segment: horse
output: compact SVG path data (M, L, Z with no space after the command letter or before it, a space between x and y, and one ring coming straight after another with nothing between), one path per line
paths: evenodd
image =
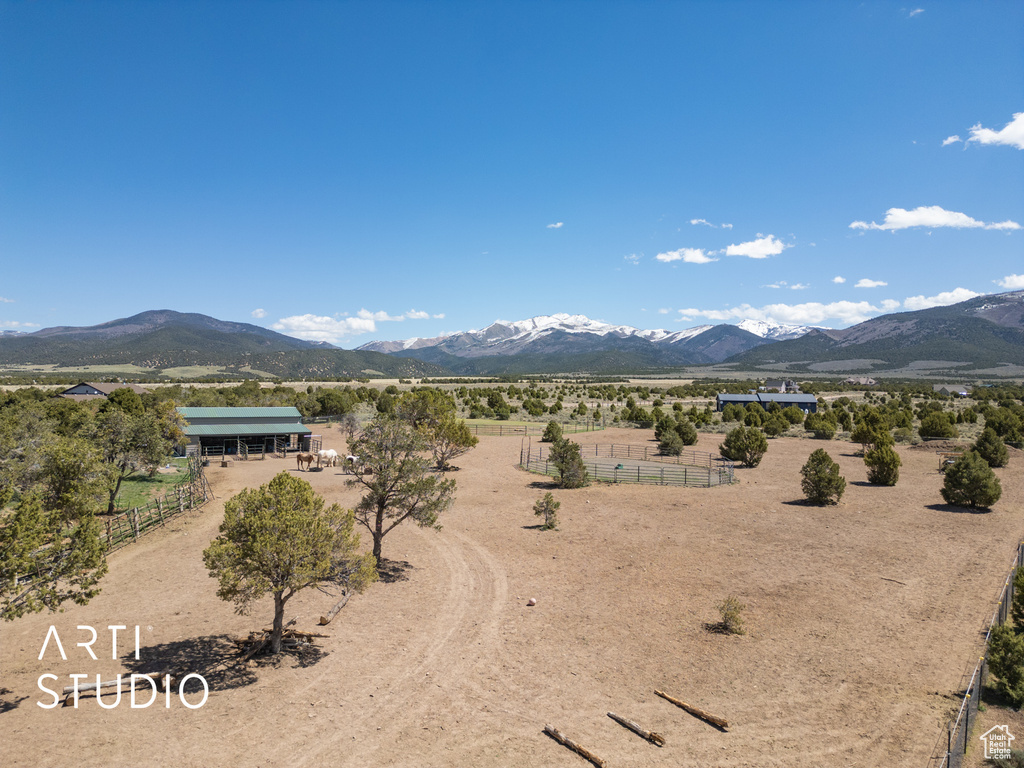
M297 468L302 471L304 463L308 469L311 468L313 461L317 459L317 455L312 453L296 453L297 463Z
M339 458L339 455L335 449L323 449L318 452L318 467L324 465L331 467L335 466Z
M355 474L362 474L361 460L358 456L352 455L347 455L344 460L344 467L346 471L350 471Z

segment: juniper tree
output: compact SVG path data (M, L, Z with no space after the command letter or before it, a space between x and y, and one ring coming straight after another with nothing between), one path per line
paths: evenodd
M802 479L801 486L807 500L813 504L822 505L837 504L844 492L846 483L844 478L839 474L839 466L824 449L817 449L811 455L801 470Z
M411 519L421 526L440 530L439 515L452 505L456 481L440 479L430 472L430 460L421 455L427 448L425 437L406 422L380 413L365 428L359 437L349 442L349 453L358 456L367 474L358 474L346 483L350 487L362 486L366 492L355 509L356 520L370 532L373 538L373 557L380 563L383 538L398 525Z
M719 448L720 454L729 460L741 462L746 466L752 468L758 465L767 451L768 446L765 434L758 429L739 426L728 433L724 441Z
M864 457L869 482L876 485L894 486L899 478L899 468L901 464L901 459L894 449L887 445L882 445L868 451Z
M284 609L288 600L304 588L332 585L348 590L360 591L377 578L374 560L369 554L358 554L359 537L354 531L355 514L334 503L329 508L306 481L283 472L258 489L246 489L225 502L225 517L220 527L220 534L202 554L211 576L219 580L218 597L235 603L236 612L246 614L253 602L268 594L274 597L273 627L270 640L272 653L280 653L284 622Z
M990 467L1003 467L1007 465L1009 457L1006 445L997 433L991 427L986 427L972 448L983 458Z
M550 448L549 459L559 472L559 485L564 488L580 488L589 484L589 475L585 467L582 456L581 446L567 439L561 439Z
M941 494L944 500L950 505L974 508L989 508L1001 497L1001 486L997 477L982 456L974 451L968 451L954 462L946 471Z

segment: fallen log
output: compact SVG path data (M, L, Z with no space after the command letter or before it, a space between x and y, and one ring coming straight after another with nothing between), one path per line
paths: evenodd
M729 725L728 721L724 719L711 714L666 694L659 690L655 690L656 694L697 717L702 719L722 729L728 729Z
M329 624L345 605L349 601L350 594L346 592L342 599L325 615L320 617L319 622L321 626Z
M607 715L614 720L643 738L648 741L660 747L664 746L665 740L660 734L648 731L635 722L620 716L612 712L608 712Z
M545 725L543 731L561 744L572 750L599 768L603 768L606 764L604 760L600 758L581 745L573 741L565 736L551 725Z

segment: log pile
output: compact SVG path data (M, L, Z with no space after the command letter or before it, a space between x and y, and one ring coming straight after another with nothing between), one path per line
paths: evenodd
M237 649L242 655L241 661L246 661L263 651L271 646L272 629L262 629L264 630L251 632L247 638L238 638L232 639ZM282 633L282 650L297 651L313 645L316 638L326 638L330 635L311 632L304 632L296 629L285 628Z

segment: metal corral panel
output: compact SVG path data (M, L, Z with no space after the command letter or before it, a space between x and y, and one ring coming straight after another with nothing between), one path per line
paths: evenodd
M201 419L205 420L214 419L244 419L248 420L271 419L276 422L283 422L293 419L297 422L301 419L301 415L297 408L291 407L178 407L178 411L186 420L191 421Z
M188 425L184 428L184 432L187 437L227 437L261 435L286 435L295 434L302 435L311 434L311 430L304 425L294 422L278 422L276 423L219 424Z

